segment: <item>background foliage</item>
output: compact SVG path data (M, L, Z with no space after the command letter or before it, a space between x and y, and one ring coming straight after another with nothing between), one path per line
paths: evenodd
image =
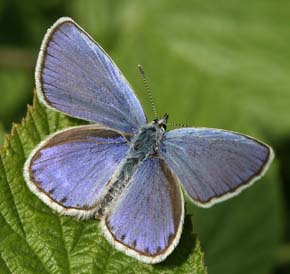
M60 16L71 16L97 40L114 59L136 91L150 119L152 115L151 107L138 72L137 64L141 63L145 69L160 115L168 111L172 122L180 122L196 126L216 127L238 131L257 137L272 145L276 153L276 159L266 177L238 197L207 210L188 205L186 210L191 214L194 231L199 235L209 273L238 273L260 274L269 273L289 273L290 269L289 217L290 177L290 76L290 39L289 24L290 2L286 0L277 1L271 0L238 1L222 0L215 1L187 0L182 1L174 0L143 1L127 0L121 1L103 0L41 1L1 0L0 5L0 138L2 143L4 132L10 132L11 122L19 122L26 112L26 104L32 102L34 82L33 71L38 50L46 29ZM0 267L4 260L0 258Z

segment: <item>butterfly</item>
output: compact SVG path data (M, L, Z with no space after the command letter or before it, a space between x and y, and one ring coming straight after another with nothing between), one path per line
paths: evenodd
M159 119L148 122L143 110L133 90L113 61L97 43L79 26L70 18L65 17L59 19L47 32L42 43L36 66L35 74L37 95L42 103L49 108L93 123L64 129L49 136L33 150L24 165L24 177L30 190L52 209L62 214L83 218L99 217L101 230L108 241L119 250L145 263L153 264L163 261L174 250L180 239L184 218L184 200L183 193L195 204L202 207L209 207L216 203L234 196L251 185L265 173L274 155L270 146L249 136L224 130L207 128L178 128L166 132L168 113Z

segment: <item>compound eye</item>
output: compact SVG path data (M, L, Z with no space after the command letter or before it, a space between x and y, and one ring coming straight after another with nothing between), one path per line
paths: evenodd
M164 124L162 124L161 127L165 132L167 128L168 127Z

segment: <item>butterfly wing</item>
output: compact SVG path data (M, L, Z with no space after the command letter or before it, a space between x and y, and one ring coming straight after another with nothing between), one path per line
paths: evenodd
M107 239L118 249L125 252L126 254L137 258L146 263L157 263L165 259L173 250L179 240L183 224L184 212L183 197L177 179L166 166L163 160L156 158L147 158L141 165L133 176L129 185L117 200L110 213L102 219L102 228Z
M136 132L138 128L146 123L146 117L140 104L131 87L115 64L100 46L80 27L71 18L60 18L47 32L43 41L37 62L35 76L37 93L44 104L54 109L75 117L94 122L128 133Z
M199 128L182 128L166 132L160 147L160 153L169 167L177 176L180 180L186 192L193 202L202 207L208 207L218 202L229 198L238 194L240 191L249 186L256 180L262 176L268 167L273 157L273 152L271 148L265 144L250 137L236 133L217 129Z
M42 201L60 213L81 217L86 217L94 214L94 206L98 201L105 186L116 170L120 162L125 156L128 149L128 145L126 139L114 130L108 129L95 125L79 126L67 129L56 133L49 137L37 146L28 159L25 164L24 171L24 175L28 185L32 192L36 194Z

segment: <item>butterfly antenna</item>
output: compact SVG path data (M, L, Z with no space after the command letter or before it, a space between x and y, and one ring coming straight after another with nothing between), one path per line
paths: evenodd
M158 118L158 114L153 98L152 94L149 87L148 83L146 79L145 74L143 67L139 64L138 63L138 67L142 78L144 83L145 88L149 96L150 103L151 103L155 118L156 119Z
M172 126L177 128L186 127L192 127L186 124L178 123L167 123L167 125Z

